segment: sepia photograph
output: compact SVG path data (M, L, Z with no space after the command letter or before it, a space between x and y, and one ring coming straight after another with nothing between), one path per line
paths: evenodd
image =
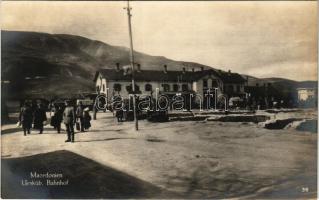
M318 34L317 1L65 1L13 1L1 1L1 198L6 199L317 199L317 169L318 63Z

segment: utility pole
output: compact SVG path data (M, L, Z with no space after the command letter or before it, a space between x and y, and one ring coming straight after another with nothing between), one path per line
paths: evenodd
M127 6L125 9L127 10L128 20L129 35L130 41L130 62L132 71L131 76L132 74L132 91L134 96L133 97L133 109L134 115L135 129L138 130L138 122L136 108L136 95L135 86L135 82L134 78L135 78L134 62L133 45L132 33L131 22L131 16L132 16L130 12L132 8L131 8L129 4L129 0L127 2Z

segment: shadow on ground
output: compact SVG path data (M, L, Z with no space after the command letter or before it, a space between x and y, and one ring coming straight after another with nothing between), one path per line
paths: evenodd
M86 140L74 141L77 142L92 142L107 141L117 140L128 139L137 139L135 138L107 138L105 139L100 139Z
M15 128L4 129L6 130L1 130L1 133L2 135L7 134L19 132L21 132L21 134L23 134L23 130L22 127L13 127ZM56 130L55 129L50 127L50 128L45 127L43 131L43 134L58 134ZM39 130L35 129L31 129L31 134L39 134ZM61 129L61 133L63 133L66 131L63 129ZM55 131L53 132L51 132L51 131ZM49 133L48 131L49 131L50 131Z
M14 127L16 128L4 129L6 130L1 130L1 134L8 134L17 132L22 131L22 128L20 127Z
M18 198L22 199L27 198L178 198L177 194L172 193L129 175L98 163L74 153L62 150L44 154L40 154L32 156L18 158L2 159L2 179L1 177L2 185L1 187L2 191L1 198ZM30 172L45 173L62 173L63 177L56 180L69 180L68 185L64 186L46 186L47 178L33 178L33 180L41 180L44 186L22 186L22 180L27 180L31 181Z

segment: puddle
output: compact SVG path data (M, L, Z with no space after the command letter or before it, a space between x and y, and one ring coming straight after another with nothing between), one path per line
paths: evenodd
M283 129L289 124L295 121L301 121L304 119L292 118L287 118L289 119L276 120L276 121L265 124L265 127L263 128L270 129Z

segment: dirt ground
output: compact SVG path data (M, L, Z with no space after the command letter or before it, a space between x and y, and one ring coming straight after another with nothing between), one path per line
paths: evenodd
M110 113L98 113L98 120L92 122L92 129L88 132L75 134L76 143L65 143L66 136L65 132L59 134L49 126L45 127L44 134L40 135L35 130L29 135L24 137L22 131L13 124L2 126L2 197L21 198L33 197L50 198L70 197L75 198L216 198L289 198L316 198L317 192L317 134L297 131L293 129L273 130L264 129L259 125L252 123L207 121L187 122L178 121L163 123L153 123L143 120L139 122L140 130L136 133L133 122L125 122L118 124ZM29 192L21 186L21 177L26 177L30 170L42 172L51 171L60 171L70 178L70 186L63 188L41 187L38 194L43 196L36 196L37 190ZM14 193L11 188L17 189Z

